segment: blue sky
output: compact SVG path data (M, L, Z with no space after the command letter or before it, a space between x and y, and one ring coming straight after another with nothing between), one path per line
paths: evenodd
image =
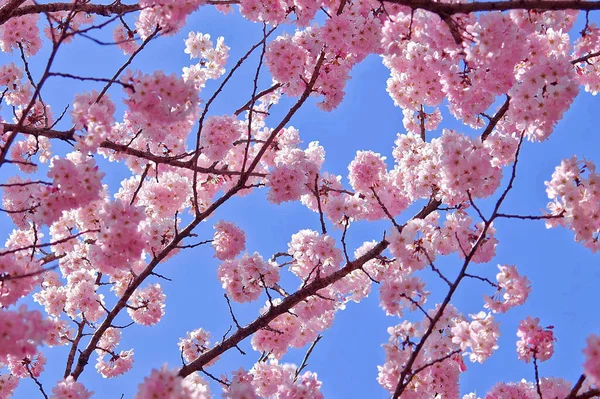
M499 244L496 257L489 264L473 265L469 271L490 277L496 276L497 264L514 264L532 281L533 291L527 304L497 317L501 324L500 350L483 365L467 364L469 370L461 378L461 392L477 391L481 396L497 381L533 380L533 367L517 360L515 348L517 324L528 315L540 317L542 325L554 325L557 339L554 358L540 366L541 375L563 377L574 381L581 372L585 339L591 332L600 333L597 288L600 277L600 257L574 242L572 233L564 228L546 230L543 222L499 220L496 225ZM119 349L135 349L135 369L121 378L105 380L94 371L95 356L80 380L100 398L132 398L138 383L152 370L167 362L171 368L181 365L177 342L188 331L201 327L211 331L214 341L219 340L232 323L216 272L218 264L210 247L184 251L158 268L158 272L171 278L173 282L159 281L167 296L165 318L154 328L134 326L124 332ZM388 167L393 167L391 153L396 134L403 131L401 110L394 106L385 89L388 72L377 56L371 56L352 70L344 101L333 113L319 111L313 98L294 117L291 124L299 129L305 145L317 139L328 151L324 170L343 176L346 185L347 166L358 150L373 150L388 157ZM388 340L387 328L402 321L396 317L387 317L379 306L376 286L372 295L360 304L350 303L346 310L339 312L331 329L327 330L310 358L308 369L318 373L326 398L387 398L389 394L376 383L377 367L385 360L381 344ZM599 99L582 92L546 143L524 143L516 184L502 208L505 213L540 214L547 202L544 183L562 159L575 155L595 161L600 167L600 139L594 118L600 104ZM235 221L247 233L247 251L259 251L265 257L286 249L291 235L301 229L319 229L319 217L299 204L270 205L266 200L266 193L263 189L247 197L230 201L196 230L200 239L212 238L212 226L220 219ZM191 63L182 43L190 30L222 36L231 48L229 67L261 37L262 27L243 20L238 14L223 16L208 6L189 17L189 23L178 35L153 42L133 64L133 68L149 71L161 69L169 73L179 73ZM125 59L118 49L97 46L79 37L58 54L55 70L89 76L110 77ZM253 57L232 81L211 109L213 115L229 114L246 101L252 90L251 78L258 58ZM56 78L47 82L45 97L56 113L72 100L74 94L100 86ZM464 314L475 313L483 309L482 295L492 292L480 281L464 281L452 302ZM231 351L209 370L213 374L229 373L241 367L250 368L260 354L253 352L247 339L241 346L248 356ZM348 234L349 247L355 249L367 240L379 239L389 223L360 223L352 224ZM46 350L48 362L42 381L48 392L63 373L67 347ZM122 165L111 164L96 156L106 174L104 181L114 195L122 178L130 177L128 170ZM242 324L252 321L267 298L263 298L255 304L234 305L236 315ZM429 307L444 295L443 287L431 273L424 273L431 295ZM16 393L16 398L33 398L41 396L32 381L23 381ZM449 275L457 274L459 266L458 257L452 256L438 260L438 266ZM48 49L44 48L32 63L33 77L39 77ZM274 125L292 100L284 98L268 120ZM7 215L0 215L0 236L6 239L12 227ZM282 361L300 364L305 349L290 351ZM467 131L444 110L444 120L440 126ZM0 64L12 61L19 63L18 55L0 54ZM285 278L282 283L289 291L298 285L294 278ZM118 90L111 90L112 97L118 106L118 113L123 111ZM15 170L7 166L0 171L0 180L4 181ZM206 100L216 85L210 82L201 96ZM270 79L265 73L261 80L261 88L270 86ZM64 153L69 148L54 143L58 153ZM119 317L118 324L129 323L128 317ZM220 390L213 384L213 391L220 397ZM8 107L3 107L3 116L7 118ZM430 136L439 136L441 129ZM62 126L68 128L69 118Z

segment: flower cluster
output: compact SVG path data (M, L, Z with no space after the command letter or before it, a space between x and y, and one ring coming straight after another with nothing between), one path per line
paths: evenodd
M111 132L111 126L114 122L115 105L106 93L101 97L95 90L90 93L85 93L76 96L72 106L71 115L76 128L79 129L86 128L86 135L82 138L78 139L82 151L96 149L102 141L110 136Z
M128 307L128 312L132 319L137 323L146 326L151 326L157 324L165 313L164 310L165 305L164 302L166 297L163 293L159 284L154 284L144 288L138 288L131 297Z
M96 366L97 371L105 378L113 378L125 373L131 369L133 365L133 350L123 351L117 354L115 350L120 341L121 333L119 329L110 327L105 331L97 345L96 352L98 356ZM108 361L104 359L108 355Z
M39 276L35 275L42 269L40 263L36 258L32 259L31 251L18 251L14 253L4 253L0 252L0 259L2 278L0 282L0 306L7 307L16 303L18 299L30 293L39 281ZM14 230L7 242L6 247L8 251L14 251L32 245L35 240L33 231ZM17 278L11 279L11 277L15 277L32 274L33 278Z
M462 351L466 351L469 347L472 351L469 353L471 362L483 363L498 347L497 343L499 336L499 325L495 322L494 317L484 312L481 312L476 315L471 315L472 322L461 321L456 323L452 330L452 342L459 345Z
M27 56L33 56L40 50L42 43L38 26L39 14L35 13L9 19L0 26L0 49L4 52L11 52L21 46ZM33 5L34 1L28 0L17 4L29 5ZM7 4L5 1L3 5Z
M24 106L30 101L32 93L32 84L27 80L23 80L24 76L24 70L12 62L0 66L0 87L3 87L4 100L8 105L17 106ZM0 30L4 28L7 25L1 25Z
M317 175L324 161L325 154L323 148L316 142L311 142L305 151L295 148L284 148L278 151L274 161L274 167L269 174L267 181L267 186L269 187L268 198L269 201L276 204L283 202L299 200L302 195L310 193L316 188Z
M130 72L122 78L124 84L131 85L133 89L125 89L129 96L125 101L132 113L139 115L143 120L164 126L168 126L193 116L196 110L196 105L198 101L197 92L193 86L174 74L166 75L161 71L156 71L151 76L138 72Z
M478 140L450 130L444 130L441 138L434 139L430 142L424 142L420 136L410 133L398 136L393 154L397 163L395 169L396 185L402 190L408 193L411 198L428 198L435 189L439 189L441 198L445 204L455 205L469 201L469 195L473 198L482 198L487 197L497 190L502 176L501 169L493 164L489 149Z
M593 58L586 59L585 57L598 52L600 49L600 29L596 24L592 23L586 26L586 29L582 32L582 36L576 41L574 56L582 60L576 64L577 78L579 82L583 85L586 91L594 95L600 92L600 71L598 62Z
M584 351L586 359L584 365L584 372L590 380L593 385L600 386L600 336L592 334L588 337L587 341L587 345Z
M88 391L83 384L75 380L72 376L69 376L63 380L59 381L56 386L52 390L52 394L51 399L88 399L92 397L93 392Z
M0 311L0 362L6 363L9 356L15 359L21 359L36 354L36 347L46 339L52 326L50 322L42 319L42 315L37 311L28 311L25 305L21 305L17 311L12 311L4 310Z
M338 269L342 261L342 251L335 247L335 241L332 236L322 235L315 231L309 230L302 230L292 236L291 240L288 245L288 253L293 257L294 263L290 265L290 269L295 275L304 280L314 279L318 276L323 277L330 274Z
M101 226L97 241L90 249L89 259L96 268L103 273L111 274L119 270L126 270L130 268L132 263L138 261L141 257L144 246L144 241L138 226L144 217L140 208L129 205L120 200L115 201L106 202L99 212L99 217Z
M215 232L212 245L215 250L215 254L214 256L220 260L225 260L232 259L245 249L246 237L243 231L232 222L220 221L214 226Z
M190 32L188 38L185 42L186 46L185 53L190 54L190 58L200 58L199 62L188 67L183 67L183 77L186 82L192 81L197 90L200 90L209 79L217 79L225 73L225 65L228 59L229 53L229 46L225 45L223 37L219 37L216 44L213 49L213 44L208 34Z
M548 196L553 202L548 203L548 209L555 218L547 221L547 226L563 225L574 231L576 241L581 242L594 252L600 251L600 173L596 172L595 163L588 161L581 161L575 157L562 161L552 175L552 179L546 183Z
M211 116L206 121L202 129L200 139L200 143L203 153L212 161L220 161L231 148L236 140L240 138L243 132L243 125L233 116Z
M386 174L387 169L385 163L385 157L382 156L371 151L357 151L356 157L354 159L348 166L349 172L349 179L350 183L355 190L363 192L369 192L372 187L376 187L380 185L382 180Z
M139 4L142 10L136 22L136 28L143 39L147 38L159 27L163 34L174 34L182 28L185 23L187 16L205 4L207 0L141 0Z
M555 339L551 327L544 328L539 326L539 318L533 318L529 315L526 319L521 321L518 328L517 335L520 339L517 343L517 351L519 359L528 363L532 358L542 361L548 360L554 354L554 343Z
M354 2L348 4L344 3L338 13L338 5L330 10L334 15L321 27L311 27L298 31L292 36L283 34L270 44L267 50L265 60L275 81L281 83L286 94L297 96L303 92L319 64L320 72L314 83L316 94L323 95L323 100L318 106L329 112L338 106L344 97L344 90L351 68L370 53L379 51L379 42L381 33L381 22L376 16L368 2ZM269 5L253 0L244 0L241 5L241 13L251 20L265 20L271 22L280 22L286 15L284 1L275 0ZM305 23L307 16L314 13L319 7L318 2L304 2L303 6L293 5L298 15L300 24ZM345 6L347 12L341 13Z
M0 374L0 397L5 398L10 398L13 394L19 383L20 379L10 374ZM67 399L60 397L56 399Z
M96 365L96 369L100 375L101 375L105 378L113 378L123 374L130 370L133 366L133 350L126 351L122 351L118 354L114 353L108 353L109 358L107 362L104 355L99 356Z
M329 290L324 290L320 293L320 297L311 297L302 302L290 311L279 316L269 323L268 328L262 329L252 336L252 347L257 351L270 353L274 358L279 359L291 348L301 348L310 342L315 340L319 332L329 327L332 323L334 314L339 305L332 297ZM280 304L281 300L277 298L269 301L261 311L264 315L272 306Z
M279 270L275 264L270 262L265 262L259 254L255 252L253 255L246 254L239 259L227 260L220 264L217 270L217 275L228 295L236 302L248 302L256 300L265 289L273 287L279 280Z
M168 399L211 399L208 384L199 376L195 374L191 375L184 379L177 375L177 369L169 370L166 365L159 370L153 369L150 375L144 378L144 381L139 385L137 393L133 399L163 398Z
M457 399L459 394L458 380L460 373L466 370L464 363L459 353L461 348L453 340L452 329L461 318L452 306L448 306L441 317L435 325L430 336L425 342L422 349L413 364L414 370L421 370L413 376L405 390L407 397L412 398L434 397L439 394L449 398ZM386 355L386 359L383 365L378 367L378 382L382 387L391 392L395 390L402 370L411 356L415 347L429 326L429 318L421 323L413 323L406 321L396 326L387 329L390 336L388 343L383 345ZM438 309L432 309L428 314L433 315Z
M98 168L94 160L79 152L73 152L68 154L66 158L53 157L48 174L53 180L51 185L32 183L30 179L24 179L16 176L9 179L10 186L5 188L3 206L11 211L10 215L15 225L21 228L25 228L30 220L39 225L50 225L60 217L64 211L85 206L91 202L100 198L102 187L101 179L104 175Z
M186 362L192 362L205 352L209 351L211 345L209 340L210 336L209 332L201 328L187 333L187 338L181 338L178 344L182 355ZM207 364L209 365L217 361L218 357Z
M250 371L249 375L251 379L250 383L255 392L262 397L267 397L276 399L291 398L302 398L323 399L320 389L322 384L317 378L317 373L307 372L297 375L297 366L293 364L279 364L275 359L268 362L257 363Z
M496 275L498 291L493 297L485 297L485 307L490 309L493 313L504 313L513 307L521 305L526 301L528 296L531 291L531 287L528 278L519 274L515 266L506 266L497 265L501 272ZM502 301L495 298L501 295Z

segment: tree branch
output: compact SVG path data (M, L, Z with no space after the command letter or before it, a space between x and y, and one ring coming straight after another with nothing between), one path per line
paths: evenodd
M347 264L341 269L325 277L315 279L303 288L292 294L284 298L280 304L275 306L270 307L268 311L246 326L239 329L232 335L228 338L200 356L192 362L182 367L179 372L180 377L185 377L198 370L223 353L237 345L243 340L261 329L268 327L269 323L279 316L290 311L293 307L307 298L316 294L322 289L327 287L363 266L367 262L375 258L383 252L389 245L388 241L382 240L374 247L362 256Z
M555 1L537 0L488 1L477 1L465 3L443 3L430 0L382 0L385 2L409 7L413 9L421 9L441 15L467 14L477 12L493 11L524 10L549 11L568 10L579 10L588 11L600 9L600 1L559 0Z
M95 14L103 16L110 16L114 14L120 15L140 10L142 8L137 4L128 5L118 2L114 2L108 5L76 2L76 3L59 2L55 3L27 5L22 7L11 10L11 3L17 3L17 6L25 1L17 0L12 0L0 10L0 26L11 18L32 14L50 13L54 12L65 11L81 12L89 14Z

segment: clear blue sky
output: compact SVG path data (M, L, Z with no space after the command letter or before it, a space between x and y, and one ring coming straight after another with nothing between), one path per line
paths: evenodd
M497 264L515 264L532 281L533 291L527 304L498 317L502 334L499 351L483 365L467 364L469 370L461 378L461 393L476 390L481 396L497 381L533 380L533 367L517 361L515 349L517 323L528 315L540 317L542 325L554 325L557 340L555 358L541 365L541 375L563 377L574 381L581 372L585 339L591 332L600 333L597 286L600 281L600 258L574 242L572 233L564 229L547 230L543 222L517 221L497 221L497 257L489 264L472 266L472 271L490 277L496 276ZM156 270L174 282L159 281L167 296L165 316L156 328L133 326L125 331L119 349L135 348L135 365L131 372L117 379L104 380L94 370L95 354L81 380L99 398L131 398L143 377L166 362L171 368L181 365L177 342L188 331L202 327L213 333L213 341L218 340L232 324L216 273L218 264L208 247L184 251ZM401 109L394 107L384 87L389 74L378 57L372 56L353 69L344 102L333 112L325 113L316 108L313 99L294 117L291 124L300 130L304 145L318 139L328 152L324 170L342 175L346 184L347 166L357 150L373 150L388 157L388 167L396 134L403 131ZM388 340L387 327L402 322L399 318L386 316L379 306L376 286L372 295L360 304L350 303L347 309L338 313L332 328L327 331L311 357L308 369L318 373L326 398L387 398L389 394L376 383L377 367L385 360L381 344ZM592 160L600 167L600 139L594 118L600 105L599 98L581 93L548 142L524 145L516 183L503 208L506 213L540 214L547 202L544 183L562 159L574 155ZM247 251L259 251L265 257L286 249L291 235L301 229L319 229L319 217L299 204L269 205L264 190L245 198L231 200L197 230L200 239L212 238L212 225L219 219L234 220L247 234ZM229 67L262 35L262 26L249 23L236 14L223 16L208 6L189 17L189 24L178 35L153 42L132 66L146 71L161 70L178 73L191 63L185 53L183 40L190 30L222 36L231 48ZM99 47L79 37L59 54L54 70L108 78L126 59L117 49ZM212 108L211 115L228 114L246 101L252 91L251 78L257 60L254 56L247 67L241 70ZM45 99L52 105L55 113L71 102L75 93L101 86L56 78L45 87ZM453 302L463 314L479 312L483 307L482 295L491 293L482 282L464 281ZM250 368L260 355L252 351L248 339L241 346L249 355L243 356L232 350L209 370L216 376L242 367ZM63 373L67 347L45 350L49 360L42 381L48 392ZM348 238L350 248L357 248L364 240L379 239L389 223L361 223L352 224ZM122 165L109 164L97 156L106 174L104 181L114 195L122 178L130 177L128 170ZM235 305L236 315L242 324L251 321L265 302L262 298L257 304ZM429 306L444 294L442 285L430 274L424 273L431 295ZM32 381L22 381L16 393L17 398L41 397ZM450 275L456 274L459 265L456 256L438 260L438 266ZM39 77L48 48L44 48L32 64L34 77ZM274 125L291 101L284 98L268 120ZM3 213L0 217L0 236L6 239L13 225ZM304 354L305 349L291 351L282 361L299 364ZM466 130L444 111L445 119L440 126ZM0 64L12 61L19 64L17 55L0 54ZM282 283L290 291L298 285L294 278L285 278ZM112 97L118 104L118 113L123 111L118 90L113 90ZM14 169L6 167L0 171L0 180L4 181ZM216 85L211 82L201 96L207 99ZM268 87L271 79L265 74L261 81L261 88ZM60 154L69 148L53 143ZM128 317L120 317L118 324L129 323ZM220 389L212 384L213 391L220 397ZM3 115L6 119L8 108L4 107ZM109 293L108 305L114 303ZM69 118L62 126L68 128Z

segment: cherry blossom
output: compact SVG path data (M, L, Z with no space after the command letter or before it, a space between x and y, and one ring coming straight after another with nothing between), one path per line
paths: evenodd
M196 272L173 265L182 253L217 258L203 263L204 277L222 286L231 328L219 331L195 326L179 332L178 348L171 347L182 363L151 370L139 384L135 398L209 399L217 388L225 398L323 398L328 383L306 368L323 335L333 334L338 312L362 304L376 286L375 306L390 317L376 380L394 398L460 398L467 359L484 364L500 347L501 322L518 306L528 315L527 300L536 284L533 263L505 264L505 222L545 222L548 228L562 227L572 231L576 243L595 253L600 249L600 178L593 160L566 154L546 181L547 213L522 215L507 208L525 205L513 190L522 178L520 159L543 149L582 89L595 96L600 90L600 31L594 19L598 5L593 2L451 2L390 0L142 0L136 3L77 1L73 2L0 1L0 155L2 206L8 236L0 255L0 398L22 395L19 380L31 380L47 399L91 398L84 372L93 367L106 380L126 375L146 356L141 341L123 348L134 328L156 326L166 314L166 291L185 298L174 276ZM540 319L523 315L517 330L517 357L535 369L535 381L505 382L499 374L486 393L467 393L462 399L593 397L600 384L600 337L590 333L584 348L579 382L549 376L537 363L549 361L554 352L555 328L540 326ZM384 113L365 116L373 123L356 143L336 130L352 126L352 120L329 126L307 110L348 111L343 102L351 79L363 79L363 66L380 61L385 75L370 67L373 78L381 77L397 115L390 139L378 123ZM288 235L272 234L273 253L264 252L259 226L236 218L254 211L254 201L266 201L278 215L297 210L309 216L284 220ZM243 37L229 37L228 25L218 22L201 32L187 22L192 14L213 18L213 7L244 28ZM217 374L206 371L224 358L232 359L236 352L256 351L255 362ZM57 367L47 348L65 345L62 379L48 385L46 368ZM94 75L69 59L74 48L98 69L110 61L116 68ZM168 67L146 64L157 47ZM298 350L306 354L301 365L286 363ZM368 138L376 134L389 141L387 150ZM215 303L194 297L194 306L217 308ZM464 313L464 301L474 300L475 314ZM468 279L487 291L462 289ZM255 40L248 51L238 47L241 40ZM353 154L339 153L349 145Z
M517 335L520 339L517 343L517 351L520 359L529 362L533 358L542 361L548 360L554 354L554 343L555 339L551 327L543 328L539 326L539 318L533 318L529 316L519 324Z
M52 390L53 395L50 397L53 399L69 399L73 398L82 399L88 399L92 397L93 393L88 391L81 383L74 380L72 376L69 376L63 380L59 381L58 383Z
M485 306L495 313L503 313L507 311L512 307L522 305L526 301L531 289L529 281L526 277L519 274L515 266L504 266L498 265L500 272L496 277L498 284L498 291L494 296L484 298L486 303ZM502 300L496 299L496 297L502 298Z
M584 366L584 371L585 373L593 384L598 385L600 384L600 336L591 334L587 340L587 345L584 351L586 358Z
M215 225L215 235L212 244L215 249L215 257L221 260L231 259L238 255L245 247L246 237L243 231L232 222L220 221Z

